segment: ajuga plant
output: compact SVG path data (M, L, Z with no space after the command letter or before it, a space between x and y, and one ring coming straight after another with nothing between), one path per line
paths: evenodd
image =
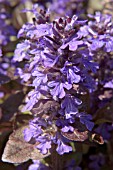
M23 110L23 111L30 110L33 115L34 119L29 122L29 127L23 131L25 141L30 142L34 141L37 149L43 154L50 153L54 162L52 162L52 168L62 169L64 165L55 164L54 155L56 151L59 155L63 155L66 153L72 152L73 148L70 142L74 141L83 142L89 139L90 134L94 135L92 131L94 124L92 120L92 112L87 113L87 108L85 108L82 99L86 94L90 94L94 93L97 89L98 83L98 76L96 79L97 71L99 68L99 63L95 62L95 58L93 53L96 49L92 50L93 46L92 40L93 36L96 41L96 35L94 37L92 28L93 26L93 21L92 23L85 20L83 21L78 19L75 14L72 18L68 17L60 18L51 22L49 20L49 14L42 10L38 13L36 9L36 5L31 11L35 16L33 19L33 23L29 23L25 24L19 32L18 37L23 39L21 43L18 44L16 50L15 49L14 61L22 62L24 60L25 64L23 68L17 68L17 72L22 80L22 84L23 83L31 87L32 90L28 93L27 100L26 98L27 103ZM96 18L101 16L97 13L95 19Z
M21 163L30 159L32 159L34 163L29 166L29 170L41 169L48 170L67 170L71 169L80 170L85 167L87 169L97 169L106 168L106 161L111 169L112 161L111 155L112 151L112 139L111 141L113 126L112 128L113 118L112 113L113 103L113 90L112 92L113 84L112 66L113 60L113 26L112 17L109 15L104 15L97 11L94 15L88 15L87 20L83 20L76 15L70 16L67 15L51 21L51 14L49 11L37 10L37 5L34 5L32 9L26 11L34 14L33 21L23 25L18 34L18 38L20 38L20 42L18 43L14 53L13 62L18 62L18 67L15 74L21 79L21 83L24 87L22 91L26 93L25 105L22 110L23 113L30 112L32 118L27 125L14 132L10 136L1 160L12 163ZM103 151L98 149L102 147L98 145L103 143ZM13 147L14 142L16 146L16 151ZM107 155L106 148L108 148L109 155ZM44 157L46 160L41 161ZM18 151L19 155L15 153ZM86 156L83 155L87 152Z
M17 35L23 39L23 41L17 45L15 52L14 61L20 61L25 60L25 64L24 68L18 68L17 71L22 79L22 81L32 87L32 91L29 92L28 96L27 103L23 111L30 110L33 112L34 118L30 123L30 128L24 130L25 140L30 141L31 138L34 138L36 142L41 143L36 146L45 155L49 149L55 144L57 152L61 155L70 151L72 151L72 147L68 145L68 141L64 138L71 138L76 141L83 141L87 139L88 131L91 131L94 125L92 121L92 115L85 113L86 111L82 109L82 103L81 96L85 94L88 90L93 93L96 87L96 83L93 77L90 72L95 73L98 67L98 63L95 63L85 42L81 37L81 32L79 33L80 27L88 21L79 21L76 16L70 17L61 18L50 23L48 14L41 10L39 14L34 7L33 11L35 15L34 23L24 25ZM78 133L79 129L78 128L83 125L83 131L77 139L74 139L74 132ZM68 132L72 132L72 136L68 137ZM33 128L35 125L36 129Z

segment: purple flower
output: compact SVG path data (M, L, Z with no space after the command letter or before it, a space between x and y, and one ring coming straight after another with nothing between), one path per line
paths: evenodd
M33 135L30 129L28 128L27 128L22 132L24 133L24 137L25 141L29 142Z
M27 142L31 140L32 137L35 138L41 134L42 134L41 126L37 124L40 123L38 121L37 119L35 120L30 122L29 124L29 128L27 128L23 131L24 135L24 138ZM38 122L38 123L37 123L37 122Z
M30 51L30 44L29 40L25 40L24 42L18 44L16 49L15 52L13 60L15 61L19 61L19 62L23 60L24 59L28 59L29 61L30 57L28 54L29 49Z
M70 153L68 152L72 151L72 147L65 144L59 139L57 142L58 145L56 151L61 155L63 155L65 153Z
M79 41L75 38L73 39L68 43L64 44L59 48L64 49L68 46L69 46L69 50L72 51L76 51L78 47L78 46L83 44L83 41L79 40L81 41Z
M83 28L81 28L81 31L78 31L78 35L81 35L82 31L84 31L88 32L88 34L86 33L84 37L87 37L86 42L86 43L89 47L90 50L95 51L99 49L103 50L102 49L102 47L104 48L105 52L112 52L113 50L112 46L113 46L112 30L113 28L112 20L110 15L103 15L99 12L95 12L97 13L94 15L89 15L90 18L93 18L94 21L90 21L88 22L88 26L83 26Z
M4 92L1 92L0 90L0 98L3 98L4 96Z
M109 38L105 40L105 51L108 52L113 52L113 38L111 37L109 37Z
M28 95L29 99L27 99L27 103L25 107L24 107L22 111L23 111L23 112L27 110L31 110L36 103L37 103L40 98L41 94L39 91L32 91L28 93Z
M44 66L48 68L53 67L54 67L54 65L58 62L59 56L57 56L50 54L50 50L44 50L42 54L42 56L44 59L43 64L44 62Z
M19 75L22 80L23 78L23 81L27 82L30 78L31 77L31 73L23 73L23 70L21 68L17 68L16 72L17 74L18 75Z
M92 120L92 116L88 114L82 113L78 113L77 116L78 117L80 118L80 122L85 125L86 125L87 128L90 132L94 126L94 123L90 120Z
M52 88L54 89L50 90L51 94L53 97L53 98L57 97L62 98L65 96L65 92L64 88L66 88L68 90L72 88L72 85L67 82L62 83L64 82L58 82L52 81L48 83L48 85L50 88L54 87L56 88Z
M76 73L80 71L76 66L72 66L72 63L70 63L66 61L65 65L64 66L61 70L61 72L65 75L67 75L67 79L70 84L74 83L78 83L79 82L81 78L80 75L74 73Z
M98 39L94 39L90 47L92 51L96 51L98 49L102 48L104 46L104 42L101 40L99 41Z
M91 70L92 72L96 73L97 69L99 68L98 64L92 61L90 61L87 59L83 58L83 63L85 67L87 70Z
M30 165L28 169L29 170L39 170L37 169L44 170L49 170L49 167L48 167L40 161L38 160L33 160L33 164Z
M35 70L32 72L32 76L36 76L36 77L33 81L33 86L36 88L42 84L46 83L48 79L46 74L44 74L38 71L39 70Z
M71 126L64 126L61 130L64 132L68 132L69 131L73 132L74 130L75 129Z
M40 161L38 159L37 161L33 161L33 164L30 165L28 169L29 170L38 170L40 167Z
M61 104L61 108L64 110L64 114L63 111L61 109L60 114L63 114L67 117L65 118L68 119L72 117L72 116L77 114L78 112L78 105L79 105L83 102L81 100L72 96L67 95L66 97L65 95L65 97Z
M28 31L33 28L33 25L29 23L26 24L25 23L19 31L17 35L17 38L25 37Z
M89 26L85 25L81 27L80 28L78 32L77 31L77 36L80 38L87 37L88 35L88 27Z
M62 127L62 129L61 130L65 132L66 131L73 131L73 127L70 125L68 120L67 119L63 119L65 120L59 118L56 122L56 126L58 127Z
M33 38L35 38L36 39L46 35L49 35L51 32L51 28L52 26L48 24L41 24L37 26L32 29L31 29L27 32L26 36L32 39Z
M0 58L2 55L2 49L0 47Z
M37 140L37 141L41 143L37 145L37 147L41 152L42 154L46 154L51 147L51 142L52 141L48 140L48 135L47 137L45 136L39 136Z
M113 80L110 81L105 83L104 87L107 88L111 88L112 90L113 86Z

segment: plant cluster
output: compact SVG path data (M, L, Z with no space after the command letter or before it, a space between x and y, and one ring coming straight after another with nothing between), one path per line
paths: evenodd
M103 14L102 11L95 11L95 14L87 14L89 1L79 0L62 0L38 2L34 0L24 0L18 1L13 4L10 0L5 1L0 1L1 6L0 19L1 26L0 29L0 54L1 58L0 73L0 107L0 119L1 123L0 127L1 137L9 135L9 139L4 149L2 156L2 161L20 165L12 167L17 170L23 169L34 170L64 170L62 169L71 170L73 169L78 170L86 169L97 170L103 170L108 167L111 170L113 162L111 156L113 152L112 144L113 130L113 67L113 19L111 14ZM13 22L14 16L10 9L19 9L22 4L25 9L21 9L26 16L30 14L32 21L24 23L20 30L17 25ZM34 4L30 9L26 8L29 4ZM30 159L34 162L32 163L28 160ZM9 13L6 12L9 8ZM19 19L18 23L21 23Z

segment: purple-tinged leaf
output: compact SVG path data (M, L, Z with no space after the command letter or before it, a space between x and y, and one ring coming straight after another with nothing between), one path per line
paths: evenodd
M9 139L6 145L2 156L2 160L3 162L16 163L21 163L26 161L30 159L35 159L39 160L47 156L48 156L48 154L44 155L42 154L36 149L35 145L28 143L24 140L23 134L23 130L27 127L25 126L23 127L22 127L13 132L9 137Z
M77 130L79 129L74 129L74 131L72 132L61 132L62 135L66 138L73 141L77 141L82 142L86 140L87 138L88 140L88 131L84 131L82 132Z

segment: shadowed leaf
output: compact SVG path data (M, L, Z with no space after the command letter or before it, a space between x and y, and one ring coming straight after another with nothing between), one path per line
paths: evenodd
M106 123L104 122L109 122L113 123L113 102L109 103L108 103L103 107L98 110L97 111L95 115L94 122L95 120L95 124Z
M10 119L14 114L15 113L18 111L18 108L21 104L24 97L24 96L23 92L19 92L10 96L9 97L9 98L5 100L3 104L0 105L0 106L2 110L2 116L1 121L6 121Z
M2 74L0 74L0 85L8 83L10 80L11 79L7 76Z

